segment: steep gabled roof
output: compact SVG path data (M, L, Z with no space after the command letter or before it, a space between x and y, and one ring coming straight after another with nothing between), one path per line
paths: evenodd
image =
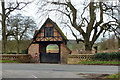
M63 38L63 39L68 40L67 38L61 30L56 23L49 18L48 18L39 30L39 31L36 31L37 33L36 32L33 39L38 35L42 27L44 27L45 26L47 22L51 22L54 26L59 32L60 34Z
M50 21L51 21L53 25L55 25L56 28L63 37L65 40L69 40L67 38L58 26L55 22L50 19Z
M33 38L39 31L39 30L35 30L35 31Z

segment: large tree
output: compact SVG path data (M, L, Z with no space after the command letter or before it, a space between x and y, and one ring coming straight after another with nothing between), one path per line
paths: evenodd
M98 38L107 28L109 26L114 22L116 22L114 18L112 18L111 15L106 14L110 12L113 12L112 8L108 8L107 4L108 5L112 3L108 2L92 2L95 0L90 0L90 2L88 1L87 3L89 4L85 4L84 8L82 10L82 6L81 8L80 4L76 4L79 6L75 6L74 3L74 1L72 0L55 0L57 1L53 0L55 1L45 1L41 6L40 10L41 9L46 12L46 11L50 12L51 11L57 11L61 13L65 18L64 20L61 20L61 22L68 26L70 29L73 35L76 39L76 40L79 44L79 41L83 42L85 47L86 52L87 51L91 51L92 49L92 47L95 42ZM78 37L73 30L72 27L73 27L79 32L82 37L83 38L78 38ZM107 22L106 19L108 17L110 17L110 18ZM79 12L83 11L82 12L82 13ZM47 6L48 8L45 7Z
M116 22L112 22L112 24L106 27L106 31L105 32L107 31L114 32L114 34L118 40L118 47L120 51L120 3L116 2L116 3L113 4L115 5L106 5L107 8L112 10L112 12L106 13L108 15L112 17L115 21Z
M114 33L118 40L118 47L120 52L120 3L115 6L117 6L116 11L117 9L117 13L115 14L117 14L115 20L116 18L117 23L118 24L112 27L112 31L114 31Z
M1 20L2 28L2 53L6 53L6 46L7 42L6 31L6 19L9 17L10 13L16 10L20 10L24 8L26 5L30 3L31 2L20 2L16 0L15 2L11 1L12 2L5 2L5 0L1 0L1 6L2 12L0 14L2 18Z
M33 33L36 29L36 24L32 18L28 16L23 16L20 14L18 14L14 16L10 16L8 20L7 21L7 35L5 36L9 37L11 36L16 40L17 44L17 47L16 45L17 49L17 53L20 53L19 46L21 45L19 45L22 40L24 40L29 39L30 35L33 35Z

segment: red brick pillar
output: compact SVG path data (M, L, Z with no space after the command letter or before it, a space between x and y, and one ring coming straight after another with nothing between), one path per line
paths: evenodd
M61 44L61 64L67 64L67 58L70 52L65 44L63 44L65 43Z

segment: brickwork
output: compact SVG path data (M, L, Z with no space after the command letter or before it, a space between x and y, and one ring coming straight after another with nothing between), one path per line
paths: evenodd
M76 54L72 55L68 55L67 62L67 64L78 64L78 62L85 61L92 60L94 56L94 54Z
M64 43L62 44L61 45L61 64L67 64L67 58L70 52L70 51Z
M31 44L29 48L28 49L28 54L30 54L34 59L39 60L39 44Z
M25 54L0 54L0 59L3 60L9 60L16 61L24 63L29 63L31 60L31 55Z

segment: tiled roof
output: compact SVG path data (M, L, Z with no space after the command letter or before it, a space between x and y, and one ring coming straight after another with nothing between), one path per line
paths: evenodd
M65 40L69 40L67 38L61 30L56 23L49 18L48 19L52 22L53 26L54 24L57 30L58 30Z

